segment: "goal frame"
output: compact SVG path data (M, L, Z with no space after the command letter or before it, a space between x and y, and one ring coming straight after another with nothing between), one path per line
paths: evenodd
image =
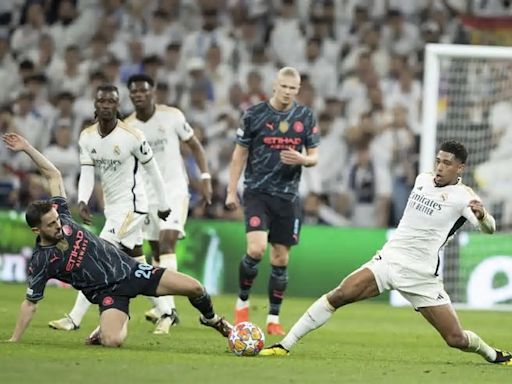
M472 45L444 44L430 44L425 45L425 57L423 83L422 116L422 128L420 146L420 150L419 169L421 173L433 170L436 147L438 114L437 110L439 95L440 67L440 61L442 57L480 59L486 58L497 59L508 59L512 61L512 47Z

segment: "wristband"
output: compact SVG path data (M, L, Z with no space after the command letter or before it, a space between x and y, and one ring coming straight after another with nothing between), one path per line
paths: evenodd
M206 172L203 173L202 172L200 176L201 180L210 180L211 178L211 177L210 173Z

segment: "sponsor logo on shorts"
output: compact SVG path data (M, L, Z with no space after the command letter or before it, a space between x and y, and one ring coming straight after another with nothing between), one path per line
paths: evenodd
M252 227L256 227L260 226L261 222L261 219L257 216L252 216L249 220L249 225Z
M114 302L113 298L111 296L107 296L103 298L102 303L103 306L111 306Z
M66 224L62 228L63 233L67 236L70 236L72 234L72 230L71 226L70 226Z
M293 128L296 133L302 133L304 130L304 126L302 122L298 121L297 121L293 124Z

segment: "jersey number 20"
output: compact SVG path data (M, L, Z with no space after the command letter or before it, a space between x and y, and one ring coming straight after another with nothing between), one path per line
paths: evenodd
M136 276L134 277L141 278L150 279L151 273L151 271L153 268L154 267L148 264L139 264L137 269L134 274Z

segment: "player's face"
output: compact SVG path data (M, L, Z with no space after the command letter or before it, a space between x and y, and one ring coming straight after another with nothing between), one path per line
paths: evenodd
M148 82L144 81L136 81L138 82L133 82L130 86L129 90L130 98L132 102L136 109L147 108L152 105L154 92L151 86Z
M48 213L44 214L41 218L41 223L39 227L35 231L41 238L47 242L53 243L58 241L63 238L62 227L60 219L57 211L53 207Z
M113 91L103 91L101 90L97 92L94 105L95 105L96 113L99 118L104 120L113 119L117 117L117 113L119 106L119 96L117 92Z
M457 159L454 154L447 152L439 151L436 157L435 176L434 181L437 187L442 187L448 185L456 184L458 179L464 168L464 164Z
M295 97L298 93L300 88L300 81L298 77L287 75L279 75L275 81L274 86L274 97L278 103L284 106L288 106L293 103Z

